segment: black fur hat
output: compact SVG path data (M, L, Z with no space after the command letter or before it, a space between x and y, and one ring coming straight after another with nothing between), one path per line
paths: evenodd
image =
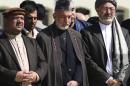
M56 2L55 11L60 10L64 11L68 11L71 10L71 5L70 7L71 3L72 0L57 0Z
M96 0L95 4L95 8L99 7L100 5L105 3L108 2L112 3L115 7L117 7L117 3L116 0Z

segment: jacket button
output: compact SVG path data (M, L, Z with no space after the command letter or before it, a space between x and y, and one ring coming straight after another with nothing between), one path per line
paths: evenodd
M70 67L68 70L70 73L72 71Z

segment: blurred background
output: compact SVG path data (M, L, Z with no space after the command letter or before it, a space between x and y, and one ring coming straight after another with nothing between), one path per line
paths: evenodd
M120 22L126 19L130 18L130 4L129 6L130 0L117 0L118 7L117 10L117 15L116 13L117 18L119 21ZM45 17L43 21L45 25L50 25L53 21L53 10L55 6L55 1L57 0L32 0L35 1L37 3L43 4L45 6L46 10L46 12ZM95 9L95 0L73 0L76 6L76 8L83 8L87 9L86 13L88 17L96 16L97 15ZM6 9L12 7L19 7L20 3L25 0L0 0L0 28L2 28L3 22L2 12Z

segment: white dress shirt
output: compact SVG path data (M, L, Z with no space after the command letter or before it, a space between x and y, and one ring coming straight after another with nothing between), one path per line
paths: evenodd
M107 25L105 25L99 22L99 23L103 37L106 48L107 54L106 59L107 57L107 62L106 69L109 74L112 74L112 49L111 51L112 47L112 30L111 26L113 26L111 24Z

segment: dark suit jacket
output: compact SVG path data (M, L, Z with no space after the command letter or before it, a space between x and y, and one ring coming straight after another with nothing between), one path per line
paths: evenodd
M127 19L121 22L121 26L128 29L128 30L130 34L130 24L129 26L130 22L130 19ZM128 81L127 80L128 85L126 86L130 86L130 77Z
M20 67L15 54L13 49L5 34L4 34L0 36L0 86L20 86L21 83L19 83L15 82L15 79L17 71L21 71ZM33 86L41 86L41 82L45 76L47 72L47 65L43 54L40 48L34 39L29 38L24 36L22 36L22 37L24 41L27 52L27 54L29 62L29 67L30 71L34 71L39 75L40 79L40 81L36 83L33 83Z
M86 60L87 65L89 65L88 70L89 76L90 86L106 86L106 84L105 83L110 76L106 71L107 58L107 54L104 41L103 38L100 28L99 24L97 23L93 25L84 30L81 31L82 36L84 41L83 40L85 53L86 55L86 59L90 59L88 60ZM126 29L122 29L123 31L124 36L129 49L130 49L130 40L128 32ZM125 76L127 77L123 79L124 84L127 80L129 76L128 72Z
M47 28L46 28L39 33L36 39L38 42L45 55L47 58L49 67L48 72L48 81L47 85L48 84L47 86L63 86L58 83L61 83L59 79L59 81L57 80L59 82L55 82L55 77L59 77L60 76L55 76L54 73L55 72L50 69L53 69L54 65L53 67L53 61L50 61L54 59L53 55L52 53L54 52L52 44L53 40L53 38L52 40L53 36L51 32L53 31L53 29L57 28L56 25L53 24L51 25ZM83 86L88 86L87 73L85 63L83 51L82 46L81 40L81 36L80 33L77 32L71 29L69 30L68 31L70 35L70 39L72 40L72 45L73 43L74 50L78 59L80 62L82 66L83 74ZM59 74L63 71L58 70ZM59 61L59 59L56 60ZM78 76L78 73L77 74Z
M130 32L130 24L129 26L130 22L130 19L126 19L128 20L125 20L121 22L121 26L128 29Z

